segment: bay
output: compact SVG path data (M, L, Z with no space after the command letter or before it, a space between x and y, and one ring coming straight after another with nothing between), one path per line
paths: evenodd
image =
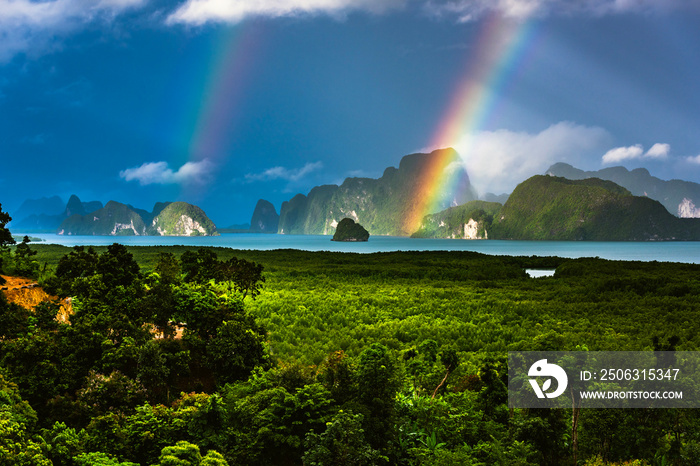
M538 241L476 240L426 239L385 236L371 236L368 242L352 243L330 241L331 236L315 235L290 235L245 233L206 237L109 236L69 236L31 233L31 236L42 238L45 244L58 244L67 246L82 245L107 245L117 242L125 245L144 246L167 245L210 246L257 250L292 249L311 251L326 251L367 253L397 251L445 250L458 251L473 251L491 255L528 256L555 256L571 258L586 257L597 257L614 260L657 261L692 263L700 263L700 242L594 242Z

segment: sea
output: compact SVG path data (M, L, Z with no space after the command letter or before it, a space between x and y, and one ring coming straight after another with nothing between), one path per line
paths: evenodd
M700 263L700 242L596 242L487 240L426 239L386 236L371 236L368 242L332 242L331 236L315 235L295 235L236 233L223 234L219 236L203 237L114 236L67 236L52 234L32 233L28 236L41 238L44 244L58 244L67 246L84 245L107 245L117 242L125 245L142 246L170 245L205 246L225 247L242 250L261 250L294 249L310 251L327 251L361 253L400 251L471 251L492 255L523 256L556 256L569 258L596 257L613 260L655 261L691 263ZM20 232L12 232L16 235L24 235Z

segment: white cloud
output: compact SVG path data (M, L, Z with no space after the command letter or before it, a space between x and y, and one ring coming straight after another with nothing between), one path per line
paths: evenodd
M698 156L690 156L686 157L686 160L691 163L694 164L700 165L700 155L696 155Z
M188 0L168 17L167 23L181 23L199 25L209 22L237 23L249 17L275 17L309 15L319 15L323 14L337 16L355 10L379 13L405 4L407 0Z
M246 174L245 177L246 181L250 182L255 181L267 181L280 179L294 182L298 181L310 173L323 167L322 161L320 162L306 163L303 167L296 169L290 169L280 166L272 167L258 174Z
M503 129L495 131L484 131L464 135L461 141L453 146L463 159L472 183L480 194L488 192L499 193L510 192L517 184L533 175L544 173L548 167L557 162L579 163L583 157L598 153L611 137L604 129L579 125L569 122L559 122L538 133L516 132Z
M211 163L205 159L197 162L188 162L181 166L177 171L173 171L165 161L144 163L139 167L129 168L119 172L119 176L127 181L137 180L141 186L152 184L180 184L198 182L203 182L210 173L213 167Z
M473 21L491 13L497 13L509 18L521 20L533 17L540 17L552 15L567 15L584 14L598 16L628 13L647 13L668 11L686 8L697 8L698 4L696 0L579 0L575 1L567 0L454 0L450 1L428 0L425 5L425 9L433 15L455 17L461 22Z
M687 8L698 8L698 0L451 0L183 0L172 10L165 21L169 24L201 25L210 22L237 23L251 17L277 17L326 15L340 17L355 11L369 12L377 14L409 5L421 6L432 15L453 18L463 21L472 21L494 12L510 18L524 19L535 16L584 14L601 15L640 12L670 11ZM155 2L146 0L0 0L0 63L8 62L17 54L39 55L61 47L64 38L92 25L108 25L121 15Z
M609 164L610 163L617 163L625 160L641 158L643 154L643 147L638 144L638 145L626 147L620 147L612 149L605 153L602 158L603 163Z
M649 149L645 155L645 157L649 158L660 159L666 159L670 151L670 145L663 143L656 143Z
M128 10L144 5L149 0L101 0L90 2L83 0L51 0L38 2L29 0L0 0L0 63L8 61L19 53L40 53L51 47L56 47L57 39L85 27L91 23L101 21L111 21L117 16Z
M604 164L618 163L625 160L644 159L654 159L658 160L667 158L670 151L670 145L663 143L656 143L645 153L642 145L638 144L633 146L615 148L610 150L603 155L602 160Z

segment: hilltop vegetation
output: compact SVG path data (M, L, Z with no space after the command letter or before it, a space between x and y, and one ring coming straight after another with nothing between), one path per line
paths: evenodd
M633 196L625 189L614 183L594 178L579 180L570 180L558 177L537 175L518 185L501 210L491 228L493 238L531 240L599 240L616 241L681 240L700 239L700 220L690 219L680 219L670 214L659 202L645 197Z
M488 239L489 235L488 231L495 215L501 210L502 204L477 200L469 202L459 206L449 208L443 211L424 217L419 230L410 236L416 238L441 238L464 239ZM474 221L474 234L469 237L468 232L470 220Z
M13 227L26 231L49 231L64 235L106 235L113 236L150 235L185 236L216 235L216 227L201 208L184 202L157 202L151 212L111 200L104 207L100 201L84 202L73 194L60 213L52 213L63 204L58 196L36 200L26 200L19 209Z
M175 202L167 205L154 217L147 231L149 235L168 236L208 236L216 233L216 227L213 222L209 219L201 208L184 202Z
M332 241L357 242L368 241L370 235L366 229L363 226L349 218L345 218L340 221L332 238Z
M537 175L519 184L503 205L481 201L475 201L425 217L419 230L412 237L464 238L471 239L481 238L523 240L570 240L637 241L700 240L700 219L680 219L670 214L659 202L647 197L634 196L626 189L612 182L593 178L579 180Z
M645 196L658 201L672 214L681 217L700 217L700 200L700 184L681 180L673 180L665 181L653 176L644 168L638 168L630 171L623 167L610 167L595 171L584 171L564 163L558 163L551 166L546 173L551 175L563 177L574 180L590 178L598 178L612 181L630 191L635 196Z

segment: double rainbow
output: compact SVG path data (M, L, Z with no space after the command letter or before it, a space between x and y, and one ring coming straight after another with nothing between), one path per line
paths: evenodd
M470 48L465 61L465 70L428 146L435 148L460 147L462 161L469 158L474 135L485 126L494 115L500 101L524 60L535 35L534 23L530 21L518 22L507 19L497 13L483 20L476 37L476 47ZM242 91L262 39L259 29L243 24L237 27L223 31L208 62L205 83L189 108L194 109L195 120L187 123L187 129L181 133L187 138L187 157L189 162L207 161L217 167L230 154ZM430 162L414 186L413 205L408 209L403 229L410 233L418 229L424 216L442 209L461 198L460 188L465 186L466 172L455 158L453 151L439 151L430 158Z

